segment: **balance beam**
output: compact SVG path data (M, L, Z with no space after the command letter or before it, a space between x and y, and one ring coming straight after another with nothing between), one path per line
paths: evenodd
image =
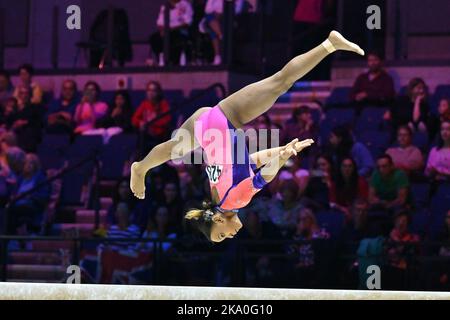
M81 284L20 283L8 282L1 282L0 287L0 300L129 300L133 299L146 300L249 300L413 300L417 299L436 300L450 300L450 292L417 292L369 290L364 291L354 290L330 290L296 289L252 288L195 287L179 286L103 285Z

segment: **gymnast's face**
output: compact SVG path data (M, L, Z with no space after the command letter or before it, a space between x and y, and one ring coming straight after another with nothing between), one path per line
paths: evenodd
M233 238L242 227L242 224L237 214L230 212L226 212L224 213L216 213L212 218L214 223L211 228L211 232L210 237L213 242L220 242L228 238Z

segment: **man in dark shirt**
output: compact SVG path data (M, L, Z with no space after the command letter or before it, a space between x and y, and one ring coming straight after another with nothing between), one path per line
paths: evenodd
M352 88L350 95L350 100L364 105L371 104L384 105L394 99L395 95L395 91L393 81L391 77L384 69L382 65L382 61L380 57L377 53L371 52L367 56L368 71L359 75L356 80Z

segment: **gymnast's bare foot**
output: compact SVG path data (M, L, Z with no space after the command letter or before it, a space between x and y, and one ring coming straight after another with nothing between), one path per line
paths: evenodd
M334 30L329 33L328 39L334 47L336 50L340 50L351 51L361 55L364 55L364 50L363 50L356 44L351 42L346 39L338 32Z
M142 172L139 167L139 162L133 162L131 166L130 188L135 196L140 199L144 199L145 197L145 172Z

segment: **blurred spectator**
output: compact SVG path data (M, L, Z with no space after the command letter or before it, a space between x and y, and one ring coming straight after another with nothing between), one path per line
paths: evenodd
M10 169L8 164L7 157L8 150L12 147L17 147L17 138L13 131L7 131L0 134L0 176L6 177L10 174Z
M1 110L0 111L0 131L5 130L10 130L15 121L18 113L18 102L16 98L12 97L11 97L7 99L6 99L3 105L0 105Z
M14 91L10 79L10 74L5 70L0 70L0 106L3 105L8 98L12 97Z
M385 154L378 158L377 163L377 168L372 175L370 182L369 197L369 202L373 208L388 209L395 209L404 207L409 204L409 180L406 174L401 170L395 168L392 159L389 155Z
M358 170L358 174L361 176L368 176L371 172L374 166L374 161L370 152L365 145L359 142L355 142L349 129L344 126L339 126L332 129L329 140L331 149L329 151L335 163L340 163L343 159L347 157L351 157L356 163Z
M169 29L170 52L170 56L167 57L171 64L177 64L180 62L180 58L183 51L186 55L190 55L188 48L188 42L190 37L189 32L189 26L191 25L193 17L193 10L190 2L186 0L169 0L168 4L170 8L168 31ZM158 31L152 34L150 38L150 44L153 52L158 60L160 66L164 65L163 47L165 15L165 4L161 5L159 14L156 22L158 29Z
M330 157L324 154L317 156L315 164L313 168L310 172L310 176L307 187L304 192L304 199L301 201L304 201L308 207L312 207L318 210L326 209L330 207L329 206L331 199L331 192L333 185L333 176L334 172L333 163Z
M18 95L18 110L11 128L17 135L19 146L28 152L35 152L37 148L37 144L40 143L43 125L43 117L45 109L42 105L30 103L31 93L30 87L23 86L19 86L15 88Z
M244 130L246 131L248 139L249 149L255 148L258 150L264 150L270 148L279 146L280 136L280 129L271 119L268 113L264 113L245 125Z
M7 177L6 175L6 180L10 187L11 192L16 190L19 180L23 173L24 165L25 165L26 153L20 148L16 146L12 146L7 149L6 154L7 169L6 171Z
M126 203L128 206L130 212L129 216L131 223L140 226L145 227L146 221L139 221L139 217L136 216L135 210L137 202L137 198L133 195L129 186L130 181L130 177L123 177L118 183L116 188L114 189L114 193L112 197L113 202L108 212L108 224L114 224L118 222L115 219L115 215L116 209L119 203Z
M161 142L165 140L169 137L169 133L171 120L171 115L169 114L158 119L159 120L154 120L157 117L169 111L170 107L168 101L163 96L163 92L160 84L155 81L150 81L146 87L146 99L139 105L132 118L132 124L140 131L147 133L154 141L154 143ZM153 120L155 121L149 125L149 123Z
M293 180L285 180L280 184L278 198L272 198L269 207L268 214L272 222L281 230L283 235L285 236L294 230L296 225L298 212L301 206L298 200L299 193L299 189L297 183Z
M368 216L369 208L369 204L367 200L361 198L357 198L352 204L350 208L349 213L346 218L346 224L344 229L343 236L345 242L358 242L363 239L374 235L370 233L369 214ZM357 251L355 245L351 245L353 249L351 252L353 253Z
M133 250L136 246L136 242L125 241L126 239L133 238L137 238L140 236L140 232L139 228L135 225L130 223L129 213L129 207L126 203L122 202L117 205L115 214L117 223L113 225L108 229L107 236L109 238L123 238L116 242L108 242L108 245L111 250Z
M450 121L446 121L442 122L438 144L437 146L432 148L429 155L428 160L425 171L426 175L435 180L449 180L450 176Z
M167 207L163 206L159 206L156 210L155 216L150 218L148 222L147 227L142 236L143 239L158 239L162 240L167 239L177 239L177 234L170 228L169 221L169 212ZM139 247L152 252L154 248L154 242L146 242L138 245ZM162 242L162 250L164 253L170 250L173 246L172 242L168 241L166 242Z
M318 281L316 273L317 269L316 262L317 249L315 246L314 240L323 239L329 239L330 236L326 230L320 230L313 212L309 209L305 208L300 211L298 216L296 232L292 239L296 241L307 241L305 242L295 243L289 247L288 253L296 256L296 259L294 267L294 278L290 280L296 287L307 288L314 288L317 280Z
M204 13L205 11L205 17L200 21L199 28L200 32L209 34L213 45L214 52L214 56L213 65L220 65L222 61L220 50L220 44L223 38L222 25L222 18L224 10L223 6L224 2L223 0L207 0L206 3ZM235 14L241 13L243 9L245 1L243 0L235 0Z
M403 125L408 125L414 131L418 130L424 132L428 132L428 127L430 119L430 109L427 101L428 95L428 88L423 79L419 78L412 78L409 83L406 96L399 97L397 101L392 106L389 111L385 115L385 120L390 120L394 130Z
M386 243L387 262L386 273L383 289L393 289L400 290L409 289L405 287L408 274L407 269L410 263L410 257L417 253L417 245L419 241L419 237L417 235L410 233L408 229L409 225L409 216L407 211L400 211L395 215L394 222L395 220L394 226Z
M337 208L349 216L349 211L351 206L357 198L362 199L368 199L368 184L364 178L358 175L357 167L355 161L351 158L344 158L341 163L334 182L330 191L330 199L332 206Z
M450 209L445 216L444 226L444 230L438 235L438 240L441 244L438 250L437 255L443 259L438 263L437 268L438 273L438 284L433 289L449 291L450 287Z
M20 87L29 87L31 91L30 94L30 104L41 104L43 97L43 90L37 82L34 82L32 78L34 74L34 68L29 64L24 64L19 67L19 77L20 83L16 87L14 91L13 96L20 101Z
M112 103L109 108L107 115L102 122L102 127L107 128L114 128L121 129L120 133L121 132L131 133L132 129L131 120L133 113L131 102L129 94L126 90L120 90L115 92Z
M201 165L196 165L185 165L185 172L180 175L180 187L181 197L184 199L191 199L201 201L205 198L206 195L204 185L205 187L205 183L209 183L206 174Z
M350 95L351 100L359 103L368 104L384 105L392 101L395 97L395 93L394 84L392 78L383 67L383 63L379 54L374 52L367 53L367 61L368 71L359 75L353 85Z
M281 141L285 144L291 141L297 137L300 141L306 139L312 139L316 140L318 133L318 126L313 121L311 109L307 105L296 108L293 112L291 119L288 120L285 127L283 127L282 137Z
M438 135L440 130L440 126L442 122L446 121L450 121L450 99L446 98L444 98L440 100L438 107L438 115L436 116L432 116L431 119L429 129L429 135L430 141L435 141L435 139Z
M388 154L392 158L395 168L403 170L408 174L413 173L423 169L424 163L423 156L419 148L418 148L412 144L412 131L410 127L406 126L400 126L397 131L397 140L398 146L389 148L386 150L386 154Z
M42 224L44 211L50 197L50 185L47 184L37 189L23 198L14 201L14 199L29 191L47 179L41 168L39 158L34 154L28 153L25 158L23 169L17 180L17 186L13 192L13 201L8 211L8 218L9 232L14 233L20 228L19 234L24 235L30 232L36 233L40 231Z
M176 182L166 182L163 189L163 201L157 206L165 206L168 211L168 226L173 230L178 231L182 221L183 217L183 213L181 203L183 203L183 199L181 197L179 187Z
M100 87L96 82L92 81L88 81L85 85L83 95L81 102L77 105L74 116L75 128L74 133L79 134L89 133L89 131L95 129L100 120L106 116L108 109L107 104L101 101L99 101Z
M71 134L73 130L73 126L72 123L76 108L79 102L77 95L78 94L77 85L74 80L66 80L62 83L61 94L60 98L51 102L48 108L47 113L47 133L62 133Z
M293 157L288 160L275 178L268 186L268 188L272 194L276 194L278 191L282 183L287 180L293 180L297 183L299 190L299 195L302 195L308 184L309 176L310 172L306 169L301 168L302 157Z

